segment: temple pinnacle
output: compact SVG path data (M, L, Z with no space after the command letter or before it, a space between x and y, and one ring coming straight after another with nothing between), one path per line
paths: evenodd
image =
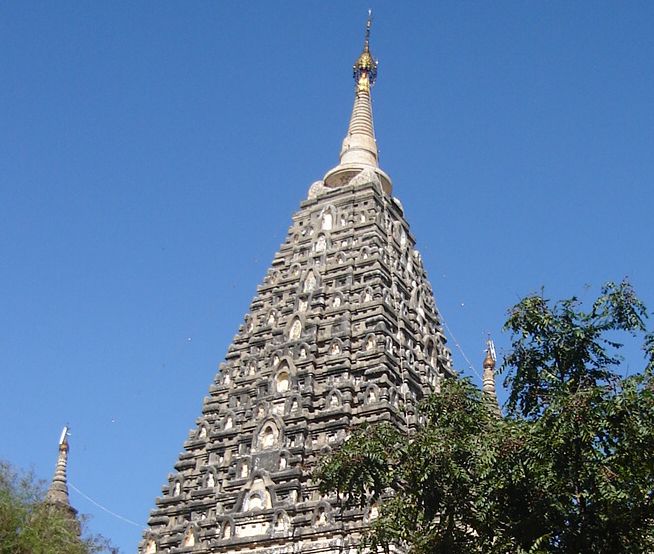
M495 348L493 340L489 338L487 341L486 355L483 364L483 384L482 389L484 394L493 405L493 410L497 412L498 416L502 414L499 406L499 402L497 397L495 383L495 373L496 357Z
M378 157L378 151L374 131L371 101L371 88L377 77L377 62L370 51L370 33L372 21L370 10L366 26L363 51L353 65L353 74L355 82L355 99L347 134L343 142L340 157L340 163L326 174L324 178L324 183L326 187L334 188L347 185L352 178L366 170L370 171L372 179L378 180L386 193L390 194L392 189L391 181L387 174L379 168Z
M69 448L68 439L68 433L69 429L66 425L63 429L59 442L59 450L57 462L53 479L44 499L45 503L55 506L64 510L74 517L77 512L70 504L69 500L67 480L67 464Z
M366 28L363 51L353 66L353 75L358 89L363 89L368 92L375 81L377 76L377 68L378 62L371 56L369 45L371 25L372 25L372 10L369 10L369 16L367 21Z

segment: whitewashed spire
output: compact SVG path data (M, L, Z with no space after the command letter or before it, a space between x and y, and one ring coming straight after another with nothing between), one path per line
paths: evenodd
M493 341L489 338L487 341L486 355L483 364L483 370L482 389L484 394L492 403L498 414L501 414L499 403L496 392L495 375L496 355Z
M367 24L363 51L353 66L353 74L355 82L355 99L347 134L343 142L340 157L340 163L326 174L324 178L324 185L332 188L347 185L354 176L367 169L372 170L381 183L383 190L390 195L392 188L391 181L387 174L379 168L377 147L374 130L371 99L371 89L375 82L377 75L377 64L370 51L369 42L372 20L370 11Z
M69 448L68 439L68 427L64 427L59 442L59 450L57 462L53 478L49 488L45 497L45 502L54 505L67 509L68 511L75 512L74 508L70 505L68 492L67 477L67 465Z

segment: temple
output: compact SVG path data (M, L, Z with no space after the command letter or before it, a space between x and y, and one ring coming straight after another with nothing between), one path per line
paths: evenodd
M141 554L168 553L356 553L362 533L378 511L375 505L359 510L341 510L336 497L322 496L310 473L319 458L343 442L354 427L364 422L387 421L406 431L416 425L416 404L425 394L438 389L442 379L452 374L450 353L447 349L434 296L401 203L392 196L391 178L380 168L373 123L371 94L378 68L370 49L370 24L368 20L363 50L354 65L354 106L338 164L309 188L308 195L292 218L288 233L263 279L205 397L202 410L157 500L139 549Z

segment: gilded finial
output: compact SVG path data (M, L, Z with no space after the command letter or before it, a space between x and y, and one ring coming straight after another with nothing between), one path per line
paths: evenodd
M344 186L354 182L355 177L362 175L361 179L368 179L370 183L378 181L385 193L391 194L392 184L388 175L379 168L378 150L374 132L371 98L371 86L375 81L377 74L377 64L370 51L370 33L372 22L372 12L369 10L365 30L363 51L354 63L353 74L356 83L355 88L354 103L347 133L342 144L339 164L326 173L323 181L326 188L334 188Z
M370 88L375 82L377 75L377 63L371 55L369 46L370 34L372 23L372 10L369 10L365 33L364 46L362 53L356 61L353 67L353 74L357 87L357 91L364 92L369 92Z

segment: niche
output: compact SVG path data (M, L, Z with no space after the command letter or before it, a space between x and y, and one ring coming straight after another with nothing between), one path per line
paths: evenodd
M299 318L295 318L292 323L289 332L289 340L299 340L301 336L302 330L302 324ZM299 301L302 302L302 300Z
M311 270L306 276L303 288L303 292L310 292L316 289L317 284L317 280L315 272Z
M259 432L258 436L257 445L260 450L273 449L279 442L280 434L279 430L274 422L270 421L265 423Z
M340 407L341 403L341 398L338 392L333 390L329 396L328 403L328 407L331 408L335 408Z
M194 546L196 542L195 531L195 529L191 527L186 532L184 536L182 541L181 546L184 547Z
M252 483L251 487L244 500L243 505L243 511L260 510L273 507L272 506L271 496L262 478L256 478Z
M318 238L315 245L315 252L317 253L324 252L327 248L327 241L325 235L321 234Z
M331 517L330 510L330 506L325 502L321 502L314 512L312 524L317 527L329 525Z
M375 385L371 385L366 389L365 400L365 404L371 404L376 403L379 399L379 388Z
M322 216L321 229L327 231L331 231L333 227L333 216L331 206L323 212Z
M280 533L285 533L289 530L290 524L290 520L285 511L281 511L276 514L273 526L273 531L275 534Z
M342 346L340 341L338 340L334 340L331 344L329 348L329 355L332 356L337 356L341 354L342 352Z
M289 375L288 371L286 369L282 369L275 377L275 391L278 393L283 393L289 390L290 386L290 382Z

